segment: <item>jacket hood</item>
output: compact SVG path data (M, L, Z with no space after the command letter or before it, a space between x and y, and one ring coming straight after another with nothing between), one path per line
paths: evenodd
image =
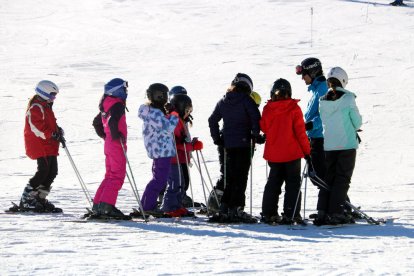
M223 100L223 102L227 104L234 105L236 105L243 101L246 97L250 97L249 96L240 92L228 92L224 95Z
M347 90L337 86L336 90L344 93L340 98L334 101L330 101L322 98L320 100L320 105L324 110L327 114L331 114L337 111L346 105L351 101L356 98L355 94ZM330 88L328 91L328 93L333 90Z
M279 114L288 112L294 109L297 105L300 100L296 99L285 99L287 100L282 100L271 102L273 101L269 101L266 106L266 108L268 108L275 114Z

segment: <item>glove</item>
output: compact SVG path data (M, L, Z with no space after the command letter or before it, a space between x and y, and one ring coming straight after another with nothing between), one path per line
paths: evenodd
M58 125L58 133L62 136L64 136L65 135L64 130L60 127Z
M214 144L218 146L224 146L224 143L223 139L219 138L220 139L214 140Z
M203 143L200 141L198 140L194 142L193 145L193 150L197 151L198 150L202 150L203 148Z
M308 173L310 177L314 177L316 174L315 170L312 163L311 156L309 155L305 155L304 159L306 160L308 167Z
M313 128L313 123L314 122L310 121L306 123L305 124L305 129L308 130L312 130Z
M61 135L59 132L53 132L52 135L52 139L56 140L57 141L61 141L62 136Z
M264 135L260 135L260 134L258 135L253 138L254 142L254 143L259 144L264 144L266 140L266 136Z
M164 107L167 112L167 113L171 114L175 109L173 105L170 103L166 103L164 106Z

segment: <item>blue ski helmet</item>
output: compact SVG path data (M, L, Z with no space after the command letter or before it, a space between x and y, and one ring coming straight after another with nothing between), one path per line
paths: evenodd
M126 100L128 95L127 90L128 86L128 82L123 80L124 79L116 78L108 82L104 87L104 94L119 98L125 101Z
M175 95L187 95L187 90L182 86L174 86L169 92L169 97L171 98Z

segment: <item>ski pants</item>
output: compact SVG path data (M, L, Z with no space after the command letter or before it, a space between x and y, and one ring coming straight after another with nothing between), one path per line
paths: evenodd
M99 204L100 202L104 202L109 204L115 206L117 198L119 191L122 187L126 174L126 158L119 140L112 140L109 136L105 141L104 151L105 155L105 160L106 172L104 178L96 192L93 202L95 204ZM126 151L126 145L124 145L125 149Z
M36 190L40 187L46 190L50 190L51 185L56 177L58 173L58 169L57 156L48 156L42 157L37 159L37 171L33 177L29 181L30 186Z
M149 182L146 187L141 200L144 211L152 210L157 207L157 200L158 196L162 190L166 187L169 174L171 167L171 157L167 157L163 158L158 158L153 160L152 172L153 178Z
M356 156L356 149L351 149L349 150L326 151L326 166L327 170L325 179L330 191L327 191L321 187L321 191L324 190L324 196L319 198L318 206L322 208L317 210L323 210L330 214L343 214L344 210L345 200L347 200L347 193L349 189L352 175L355 166Z
M182 207L182 202L184 191L185 181L183 176L182 167L178 164L171 164L171 168L168 179L167 185L163 199L162 207L161 208L164 212L168 212L176 210Z
M224 165L225 167L224 156L224 148L222 145L218 145L217 148L219 158L220 170L220 176L218 180L217 179L216 188L217 188L221 190L224 190L225 184Z
M299 193L298 205L296 207L295 215L299 215L301 207L301 197L300 193L301 177L301 158L293 161L276 163L274 162L268 162L270 169L269 176L264 190L262 204L262 214L269 217L274 216L278 213L278 207L279 197L282 191L281 188L284 182L285 184L284 207L284 213L287 217L291 217L295 208L296 201Z
M224 190L224 193L221 201L230 208L241 207L245 207L245 192L247 185L248 176L251 163L251 151L252 151L250 147L244 147L242 148L226 148L226 162L227 184Z

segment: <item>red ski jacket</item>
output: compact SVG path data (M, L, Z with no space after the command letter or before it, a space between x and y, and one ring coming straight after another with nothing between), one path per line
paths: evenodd
M30 159L37 159L41 157L52 156L57 156L59 149L59 142L52 138L53 132L58 132L56 120L51 104L46 101L41 99L37 96L34 97L26 113L24 135L26 154Z
M191 155L189 154L193 151L193 147L191 142L186 140L190 140L190 134L189 134L186 126L182 119L180 118L178 123L174 131L175 138L177 150L177 154L179 159L180 164L186 164L186 163L191 161L190 159ZM178 163L177 161L177 157L175 155L172 159L171 163L176 164ZM187 153L187 157L186 159L185 153Z
M270 101L264 107L260 123L261 129L266 136L266 141L264 151L264 159L270 162L287 162L298 159L310 154L310 144L306 134L304 121L302 112L298 104L299 100L291 99L286 99L288 100Z

